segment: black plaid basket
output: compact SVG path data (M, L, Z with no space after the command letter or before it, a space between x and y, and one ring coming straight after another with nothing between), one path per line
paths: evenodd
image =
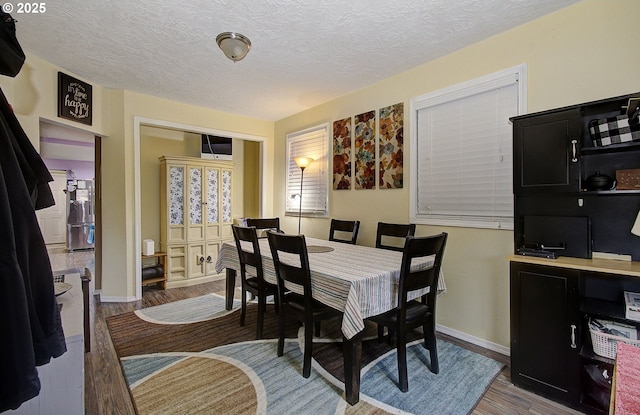
M594 147L602 147L610 145L628 143L635 141L640 141L640 124L636 119L630 123L627 115L622 115L604 119L598 119L592 120L589 124L589 129Z

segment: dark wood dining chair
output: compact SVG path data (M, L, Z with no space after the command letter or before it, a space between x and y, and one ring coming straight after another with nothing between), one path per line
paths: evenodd
M397 224L378 222L375 247L385 249L399 251L403 251L406 236L414 236L415 234L416 224ZM397 245L391 245L387 243L393 240L397 240L397 238L401 238L401 245L399 240Z
M438 281L447 239L447 233L442 233L437 235L421 237L407 237L403 253L398 291L398 306L390 311L368 318L378 324L378 339L382 342L384 326L388 328L390 343L395 333L399 378L399 387L402 392L408 391L408 384L406 355L407 331L422 326L424 336L424 347L430 351L430 370L436 375L439 371L435 331L436 304ZM435 255L433 267L417 271L411 271L412 260L428 256ZM429 287L428 293L418 299L407 301L408 293Z
M264 231L269 230L276 230L277 232L281 232L280 225L279 216L274 218L247 218L246 221L247 226L250 227L252 226L256 228L259 237L264 237Z
M266 309L266 300L268 296L273 295L275 302L275 311L278 312L279 306L277 299L277 286L264 280L262 259L257 234L255 227L241 227L234 224L232 227L240 264L241 284L242 297L241 300L241 308L240 325L244 327L246 312L247 292L258 298L258 317L256 333L256 339L262 339L264 315ZM255 268L255 276L248 276L247 271L248 266ZM252 248L251 250L245 249L249 243ZM242 242L246 243L245 248L242 247Z
M268 231L267 236L277 277L278 295L280 308L279 317L279 336L277 350L277 355L282 356L284 351L285 319L291 316L304 324L304 340L303 377L308 378L310 375L314 327L318 335L320 321L343 315L341 312L313 299L307 247L304 235L290 235ZM303 294L298 294L292 291L286 291L285 285L295 284L301 287ZM288 257L286 262L280 261L280 253L294 254L298 260Z
M360 222L357 220L352 221L344 220L332 219L331 222L330 229L329 240L351 244L356 244L357 239L358 235ZM348 236L345 238L343 237Z

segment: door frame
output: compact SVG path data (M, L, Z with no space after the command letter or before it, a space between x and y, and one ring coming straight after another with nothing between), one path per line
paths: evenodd
M141 186L140 182L141 170L140 161L141 127L145 126L169 129L202 134L229 136L233 138L251 141L255 141L260 143L260 158L261 162L260 177L260 216L266 211L266 194L265 190L266 176L266 156L265 145L267 138L263 136L259 136L248 134L208 128L138 116L134 116L133 124L134 164L134 246L135 278L135 299L139 301L142 297L142 274L141 269L142 263L141 254L142 250L141 231Z
M94 260L91 278L92 280L92 293L100 293L102 282L102 210L101 205L102 201L101 192L102 174L101 161L101 149L102 139L108 136L102 135L98 132L92 131L78 126L60 122L61 121L45 117L39 117L38 140L38 146L37 150L40 155L41 151L39 146L39 142L42 136L42 124L45 123L71 131L80 132L84 134L93 136L94 142L94 167L95 201L94 206L95 220L94 239L95 237L94 250ZM65 250L66 248L66 237L65 239Z

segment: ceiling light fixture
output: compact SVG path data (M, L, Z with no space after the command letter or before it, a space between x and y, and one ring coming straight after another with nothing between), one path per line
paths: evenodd
M216 39L217 44L227 57L233 61L236 62L243 59L247 54L251 47L251 41L245 36L241 34L233 32L223 32L218 35Z

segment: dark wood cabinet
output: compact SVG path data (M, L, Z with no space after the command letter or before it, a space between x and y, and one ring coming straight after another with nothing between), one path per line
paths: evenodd
M593 399L594 383L587 373L586 367L596 365L607 368L611 374L615 360L594 353L588 323L591 318L617 321L640 329L640 322L625 319L623 291L640 292L640 263L611 260L602 260L562 257L555 260L514 255L510 257L511 331L511 379L515 385L558 401L589 414L605 415L609 412L607 406Z
M582 143L581 136L581 118L579 109L574 108L563 111L521 116L513 119L514 159L514 175L513 179L514 193L519 194L546 192L577 192L580 188L580 181L579 154Z
M511 377L515 385L559 401L590 414L607 414L608 407L590 394L595 384L589 377L592 367L602 365L613 371L613 360L594 354L588 324L589 319L595 317L625 322L623 291L640 292L640 239L630 232L640 207L640 189L610 187L587 186L589 176L599 173L614 178L620 170L640 169L640 142L636 141L595 147L589 129L590 124L626 114L626 106L631 97L640 97L640 93L631 94L512 118L513 130L514 254L522 247L541 246L540 241L558 247L557 259L546 259L520 255L510 255L511 335ZM632 261L597 259L613 255ZM537 226L538 223L560 223L572 226ZM577 252L568 248L577 245L588 249ZM640 322L631 323L640 329Z
M511 376L514 384L566 402L577 404L580 396L580 360L579 353L581 346L578 283L579 272L574 270L511 262Z

